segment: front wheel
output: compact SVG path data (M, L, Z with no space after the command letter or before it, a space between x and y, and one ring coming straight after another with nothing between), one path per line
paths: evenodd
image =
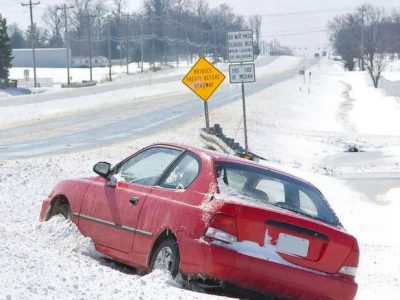
M156 249L153 254L151 262L151 271L158 269L163 270L169 272L174 279L178 273L179 269L179 265L180 261L178 244L173 239L169 239L162 242Z
M52 204L50 209L46 218L46 221L50 220L53 216L61 214L65 219L67 219L71 220L71 212L69 204L67 200L62 198L58 199L56 199L53 204Z

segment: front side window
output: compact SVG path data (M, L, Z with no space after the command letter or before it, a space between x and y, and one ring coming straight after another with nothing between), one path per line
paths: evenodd
M313 187L305 183L287 176L255 167L232 163L221 163L216 166L216 171L219 178L218 183L220 190L229 201L229 197L235 197L240 199L243 195L243 200L254 204L271 205L303 215L336 226L340 224L337 218L322 195Z
M194 180L197 176L199 172L200 166L198 160L190 154L186 154L178 163L172 170L166 178L160 185L161 187L173 189L186 189Z
M119 167L114 175L118 180L145 185L155 185L166 169L182 152L181 150L169 148L155 147L145 150L128 160Z

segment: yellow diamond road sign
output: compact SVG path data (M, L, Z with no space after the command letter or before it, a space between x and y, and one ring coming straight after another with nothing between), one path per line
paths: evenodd
M210 63L205 58L201 57L183 79L182 82L188 87L204 101L208 101L210 97L220 85L224 81L225 77L223 73L221 72Z

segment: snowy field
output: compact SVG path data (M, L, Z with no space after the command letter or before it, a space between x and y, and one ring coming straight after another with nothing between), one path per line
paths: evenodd
M353 187L347 179L347 175L362 176L367 173L380 174L392 174L400 170L400 118L396 118L400 113L399 99L391 97L371 88L367 77L360 73L345 73L340 65L325 60L313 67L311 84L304 84L301 75L246 98L247 106L250 150L268 159L267 163L304 177L319 187L326 196L348 231L358 238L361 253L357 281L359 285L357 299L398 299L400 292L400 240L396 232L400 225L400 183L385 189L377 195L371 195ZM191 121L170 129L124 143L76 153L19 160L0 161L0 191L2 204L0 208L0 237L2 241L0 245L0 299L206 299L215 299L219 297L185 289L166 275L158 272L141 277L134 274L128 269L104 259L94 250L90 239L82 237L73 225L59 218L43 224L38 222L41 201L59 179L94 175L90 169L98 161L107 161L115 163L139 149L152 143L166 141L202 146L196 130L204 125L203 115ZM227 135L243 141L240 100L230 105L210 112L210 123L221 123ZM354 144L366 151L358 153L345 153L345 148ZM297 64L289 59L282 59L281 65ZM362 153L369 154L366 159L361 157Z
M66 68L37 68L37 78L50 78L54 84L67 83L67 72ZM126 74L126 65L114 65L112 68L112 77L114 80L137 74L141 72L141 69L137 63L129 63L129 75ZM90 79L90 68L70 68L70 76L72 82L79 82ZM109 67L93 67L92 72L93 80L100 82L108 81L109 71ZM14 67L10 69L10 78L15 79L24 79L24 70L29 70L30 77L32 78L33 74L33 68ZM170 68L174 70L184 70L187 68L186 63L181 63L179 68L174 68L171 64ZM146 72L149 70L149 63L144 63L143 67ZM163 67L164 70L169 68L167 67Z

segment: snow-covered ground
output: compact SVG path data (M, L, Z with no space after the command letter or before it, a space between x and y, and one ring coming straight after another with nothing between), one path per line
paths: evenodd
M370 195L354 189L348 181L325 175L363 174L370 172L377 174L398 172L400 160L400 132L398 99L370 89L363 73L348 74L336 63L323 60L307 72L312 71L311 84L304 84L301 75L246 98L250 150L268 159L268 163L301 176L317 185L326 196L347 230L358 238L361 254L357 281L359 285L357 299L397 299L400 294L400 240L396 232L400 225L400 184L386 188L378 195ZM203 146L195 130L204 126L203 115L170 129L120 144L75 153L18 160L0 161L0 192L1 196L0 217L0 252L0 298L11 299L50 299L54 298L115 299L203 299L216 297L183 289L166 275L158 273L140 277L100 257L93 248L89 239L82 237L72 225L60 218L42 224L38 222L41 201L59 179L92 176L91 168L95 162L104 160L115 163L144 146L156 142L167 141ZM243 141L241 114L243 106L239 100L229 105L210 112L210 123L221 123L227 136ZM359 164L354 164L363 153L343 153L349 144L355 144L365 150L364 154L370 154ZM281 65L293 63L286 59Z

